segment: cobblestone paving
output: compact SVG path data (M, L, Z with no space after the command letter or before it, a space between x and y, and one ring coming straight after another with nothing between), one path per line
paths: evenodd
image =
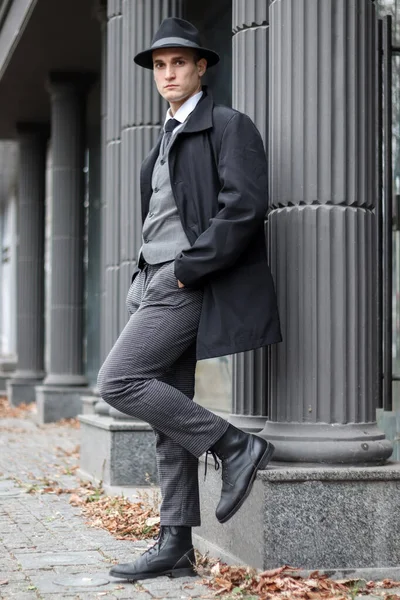
M200 584L200 578L169 579L165 577L134 584L108 576L110 563L131 561L147 547L147 542L132 542L114 539L107 531L87 527L79 509L68 504L69 494L28 493L29 488L43 487L47 478L55 479L63 488L76 488L76 478L70 473L68 456L79 443L79 430L66 426L37 426L32 419L0 419L0 598L24 600L51 599L76 599L89 600L93 598L149 600L153 598L173 599L212 598L214 594L205 586Z

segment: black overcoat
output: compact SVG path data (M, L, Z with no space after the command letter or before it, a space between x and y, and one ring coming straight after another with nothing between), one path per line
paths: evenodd
M187 287L201 287L204 291L203 302L197 338L197 359L203 359L250 350L281 341L279 319L273 282L267 262L264 225L268 204L267 162L261 136L249 117L228 107L215 105L210 94L205 87L203 96L190 116L183 129L178 132L169 152L169 164L171 183L180 218L191 247L178 255L175 260L175 276ZM152 193L152 173L159 151L161 137L141 166L141 184L142 220L146 218Z

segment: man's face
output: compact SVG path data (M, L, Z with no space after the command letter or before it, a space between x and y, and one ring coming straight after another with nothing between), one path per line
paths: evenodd
M201 78L206 69L206 60L203 58L195 62L195 55L192 50L184 48L167 48L153 51L153 63L154 77L158 91L163 98L176 108L201 89Z

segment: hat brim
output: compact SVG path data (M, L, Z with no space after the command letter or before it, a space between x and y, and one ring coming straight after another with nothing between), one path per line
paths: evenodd
M205 58L207 61L207 69L217 64L220 59L219 55L214 51L188 43L184 44L170 43L161 44L139 53L134 58L134 62L141 67L153 70L153 51L165 48L192 48L198 52L201 58Z

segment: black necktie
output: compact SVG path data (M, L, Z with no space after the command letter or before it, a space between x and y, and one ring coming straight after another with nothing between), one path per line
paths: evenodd
M163 145L164 150L167 148L170 141L173 130L179 125L181 125L181 122L173 118L168 120L165 124L164 128Z

